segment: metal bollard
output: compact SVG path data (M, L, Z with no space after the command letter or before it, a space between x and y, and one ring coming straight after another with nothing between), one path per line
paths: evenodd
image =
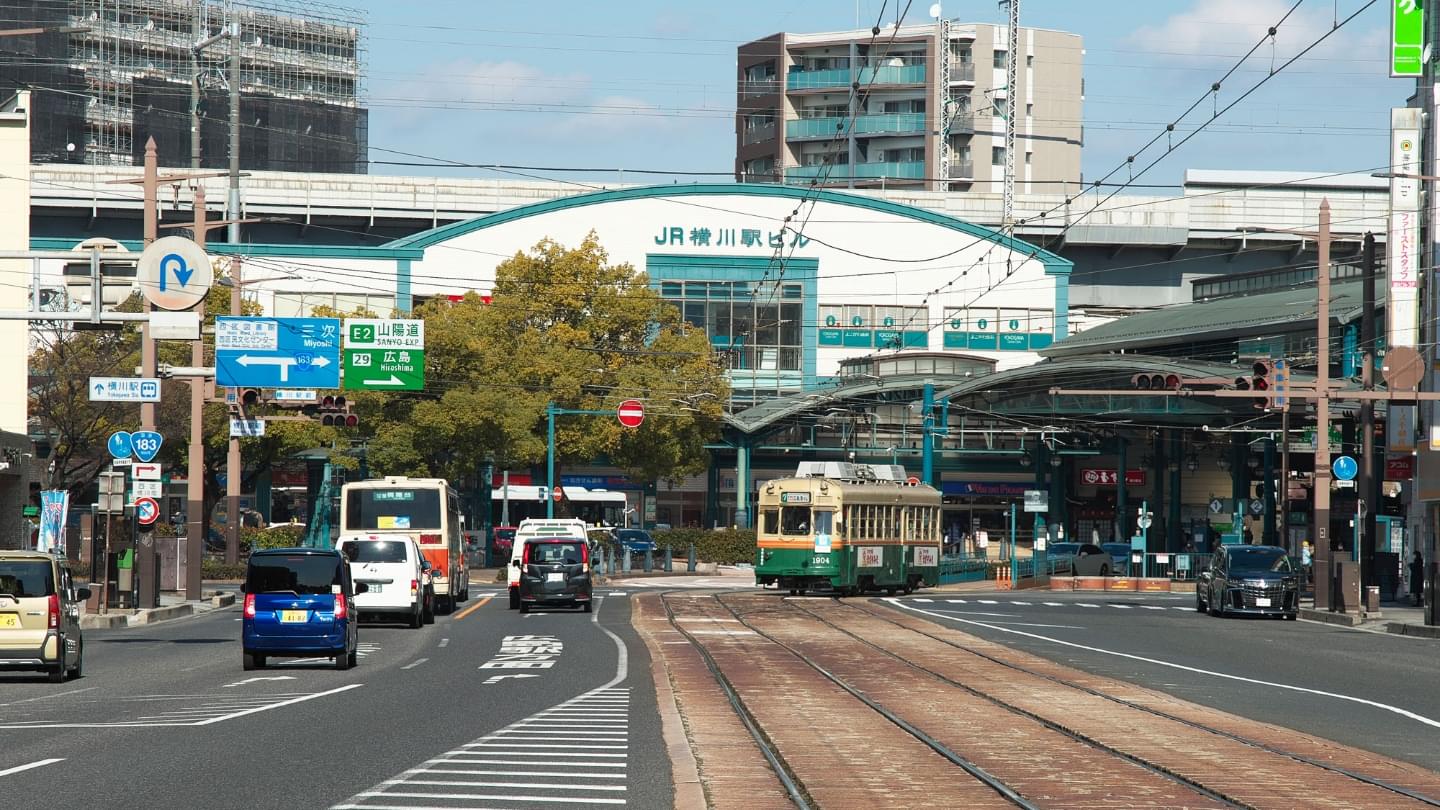
M607 547L605 557L606 574L612 576L615 574L616 568L616 550Z
M673 573L673 549L667 546L665 550L664 569L666 573Z
M647 548L644 555L643 564L643 570L646 574L652 572L653 566L653 549Z
M631 556L631 551L627 546L623 552L623 572L628 574L632 571Z
M689 544L687 564L687 573L695 573L697 569L697 563L694 543L693 542Z

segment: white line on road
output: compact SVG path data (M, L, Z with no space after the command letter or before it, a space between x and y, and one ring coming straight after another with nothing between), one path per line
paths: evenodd
M981 622L954 617L948 617L941 613L908 606L898 599L887 598L883 601L917 613L983 627L989 627L994 630L1081 650L1128 659L1218 678L1351 702L1372 707L1404 717L1434 728L1440 728L1440 721L1399 707L1363 698L1283 683L1279 683L1193 667L1153 658L1099 648Z
M998 604L996 600L979 599L978 603L986 605L993 605Z
M1101 607L1097 604L1091 603L1075 603L1079 606L1085 608L1097 608Z
M1173 606L1172 609L1179 611L1189 611L1193 609L1191 607L1185 606Z
M912 601L919 603L930 603L935 600L928 598L914 598Z
M7 776L56 763L64 761L64 758L50 758L2 770L0 770L0 777Z
M402 670L409 670L422 664L428 661L428 658L421 658L405 666L401 667Z
M0 707L15 705L67 696L76 694L100 688L99 686L92 686L83 688L47 694L39 696L4 703L0 703Z
M1009 604L1029 606L1033 604L1028 601L1013 600L1009 602Z
M439 642L438 646L441 648L447 647L451 639L448 638L442 638Z
M239 717L286 706L359 688L364 684L352 684L327 691L299 697L263 706L251 708L203 721L193 724L199 726L210 725Z
M949 599L948 602L954 604L968 604L969 600L963 599Z
M1108 605L1113 608L1120 609L1129 609L1133 606L1124 604L1113 604Z
M1019 618L1019 614L1001 613L996 613L977 611L969 611L951 610L947 609L938 611L951 615L970 615L1003 618Z
M1139 606L1145 609L1156 610L1164 611L1167 608L1163 606L1147 605L1141 605Z
M1058 607L1063 606L1063 603L1055 602L1045 602L1043 603L1045 606Z

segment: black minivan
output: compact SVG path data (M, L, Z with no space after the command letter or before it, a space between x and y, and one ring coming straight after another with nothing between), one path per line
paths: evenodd
M528 613L532 606L556 606L583 607L584 612L592 612L592 587L588 542L571 538L530 540L525 543L521 559L513 562L520 568L519 587L520 613Z

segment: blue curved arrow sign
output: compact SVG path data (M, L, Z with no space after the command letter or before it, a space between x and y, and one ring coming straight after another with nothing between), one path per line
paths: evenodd
M1332 465L1332 470L1335 476L1338 480L1345 481L1353 480L1356 476L1358 472L1358 465L1355 459L1349 456L1339 456L1334 461Z

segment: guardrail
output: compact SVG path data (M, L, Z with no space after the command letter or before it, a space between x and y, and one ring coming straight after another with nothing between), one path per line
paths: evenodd
M983 581L988 578L988 572L991 565L991 560L983 556L961 555L944 555L940 562L939 583L943 585L964 582Z
M1187 553L1146 553L1141 562L1135 562L1133 553L1128 573L1132 576L1169 579L1173 581L1193 581L1199 572L1208 566L1211 555L1207 553Z

